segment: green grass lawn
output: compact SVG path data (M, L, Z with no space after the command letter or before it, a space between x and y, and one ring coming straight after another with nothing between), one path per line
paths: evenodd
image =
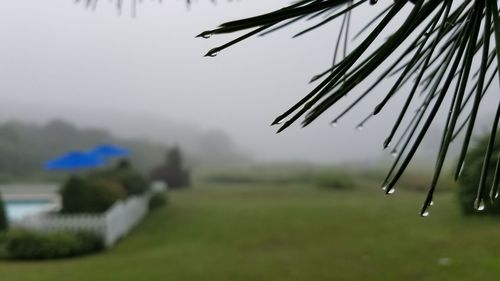
M129 236L110 251L87 257L56 261L36 262L0 262L0 281L31 280L105 281L118 280L184 280L188 281L211 280L257 280L261 281L290 280L316 281L321 280L384 280L500 280L500 220L493 218L465 218L461 216L453 194L439 194L428 218L422 218L417 215L424 193L398 192L388 197L378 190L337 191L323 190L305 186L241 186L200 187L187 191L170 193L170 206L153 213Z

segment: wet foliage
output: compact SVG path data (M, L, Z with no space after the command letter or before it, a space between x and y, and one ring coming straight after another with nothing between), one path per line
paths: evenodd
M344 56L339 62L335 59L339 50L339 42L334 49L334 59L332 67L313 77L310 82L317 82L311 91L273 121L271 125L279 125L278 133L300 120L303 128L315 121L349 93L361 90L354 102L344 109L330 122L333 126L367 96L380 87L381 82L394 76L392 87L359 124L356 128L361 130L367 121L384 110L392 111L396 117L391 130L383 144L384 149L395 143L392 153L397 157L382 185L383 192L390 194L411 161L439 111L447 112L433 176L420 214L426 217L429 213L428 208L432 205L434 193L451 143L460 133L464 136L461 151L455 168L455 178L459 178L469 146L480 104L495 78L500 78L499 64L500 60L500 23L497 0L480 0L464 1L438 0L392 1L364 28L355 36L366 35L352 51L347 52L345 47L349 37L349 25L351 13L363 5L385 5L381 2L361 0L302 0L270 13L224 23L215 29L202 32L199 37L208 38L212 35L247 31L247 33L209 51L206 56L213 57L225 49L255 35L265 35L301 21L309 22L311 26L295 35L301 36L343 17L338 40L344 40ZM492 151L500 113L500 104L492 122L490 138L483 156L483 171L487 170L490 160L500 164L500 155L493 155ZM496 189L495 185L487 186L484 171L479 178L476 187L477 199L486 188ZM400 108L388 108L388 102L397 94L404 95L406 100ZM399 19L404 14L404 20L393 33L388 33L389 25ZM380 45L374 43L381 38L386 38ZM404 88L405 83L410 89Z

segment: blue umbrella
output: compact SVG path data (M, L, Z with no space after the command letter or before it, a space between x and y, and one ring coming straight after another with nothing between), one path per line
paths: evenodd
M105 163L101 158L91 154L77 151L73 151L52 160L47 161L44 166L45 169L50 170L75 170L93 168L101 166Z
M88 151L88 154L98 157L104 158L117 157L121 157L128 156L130 152L126 149L115 145L109 144L101 144Z

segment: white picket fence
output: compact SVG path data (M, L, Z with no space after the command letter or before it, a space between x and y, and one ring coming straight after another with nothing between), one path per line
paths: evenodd
M94 233L102 237L107 247L113 246L119 239L123 237L136 225L141 221L148 211L148 205L151 194L148 192L141 196L134 196L130 197L125 201L117 201L107 212L100 214L68 214L44 213L28 217L18 221L12 222L13 227L21 228L45 232L62 231L81 231Z

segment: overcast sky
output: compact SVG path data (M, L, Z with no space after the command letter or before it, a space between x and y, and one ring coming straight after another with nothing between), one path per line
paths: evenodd
M42 108L48 105L87 110L102 110L142 115L193 124L205 129L220 128L232 136L234 140L247 150L255 153L259 159L274 160L299 159L320 162L336 162L358 160L380 155L384 135L388 132L388 113L369 123L363 131L354 131L354 127L374 106L375 97L370 99L334 129L327 125L339 110L330 111L310 127L301 130L296 126L278 136L269 123L312 88L307 83L311 76L329 67L339 23L298 39L289 38L306 25L301 25L261 38L252 38L221 53L215 58L202 57L209 49L227 41L235 36L216 36L206 40L193 38L202 31L213 28L225 21L258 14L281 7L290 1L247 0L218 3L214 6L210 1L198 0L189 10L182 0L164 0L162 5L146 0L139 6L136 19L131 17L127 1L120 17L111 2L100 0L96 11L90 11L70 0L3 0L0 12L0 78L0 99ZM368 7L353 14L353 31L369 18Z

